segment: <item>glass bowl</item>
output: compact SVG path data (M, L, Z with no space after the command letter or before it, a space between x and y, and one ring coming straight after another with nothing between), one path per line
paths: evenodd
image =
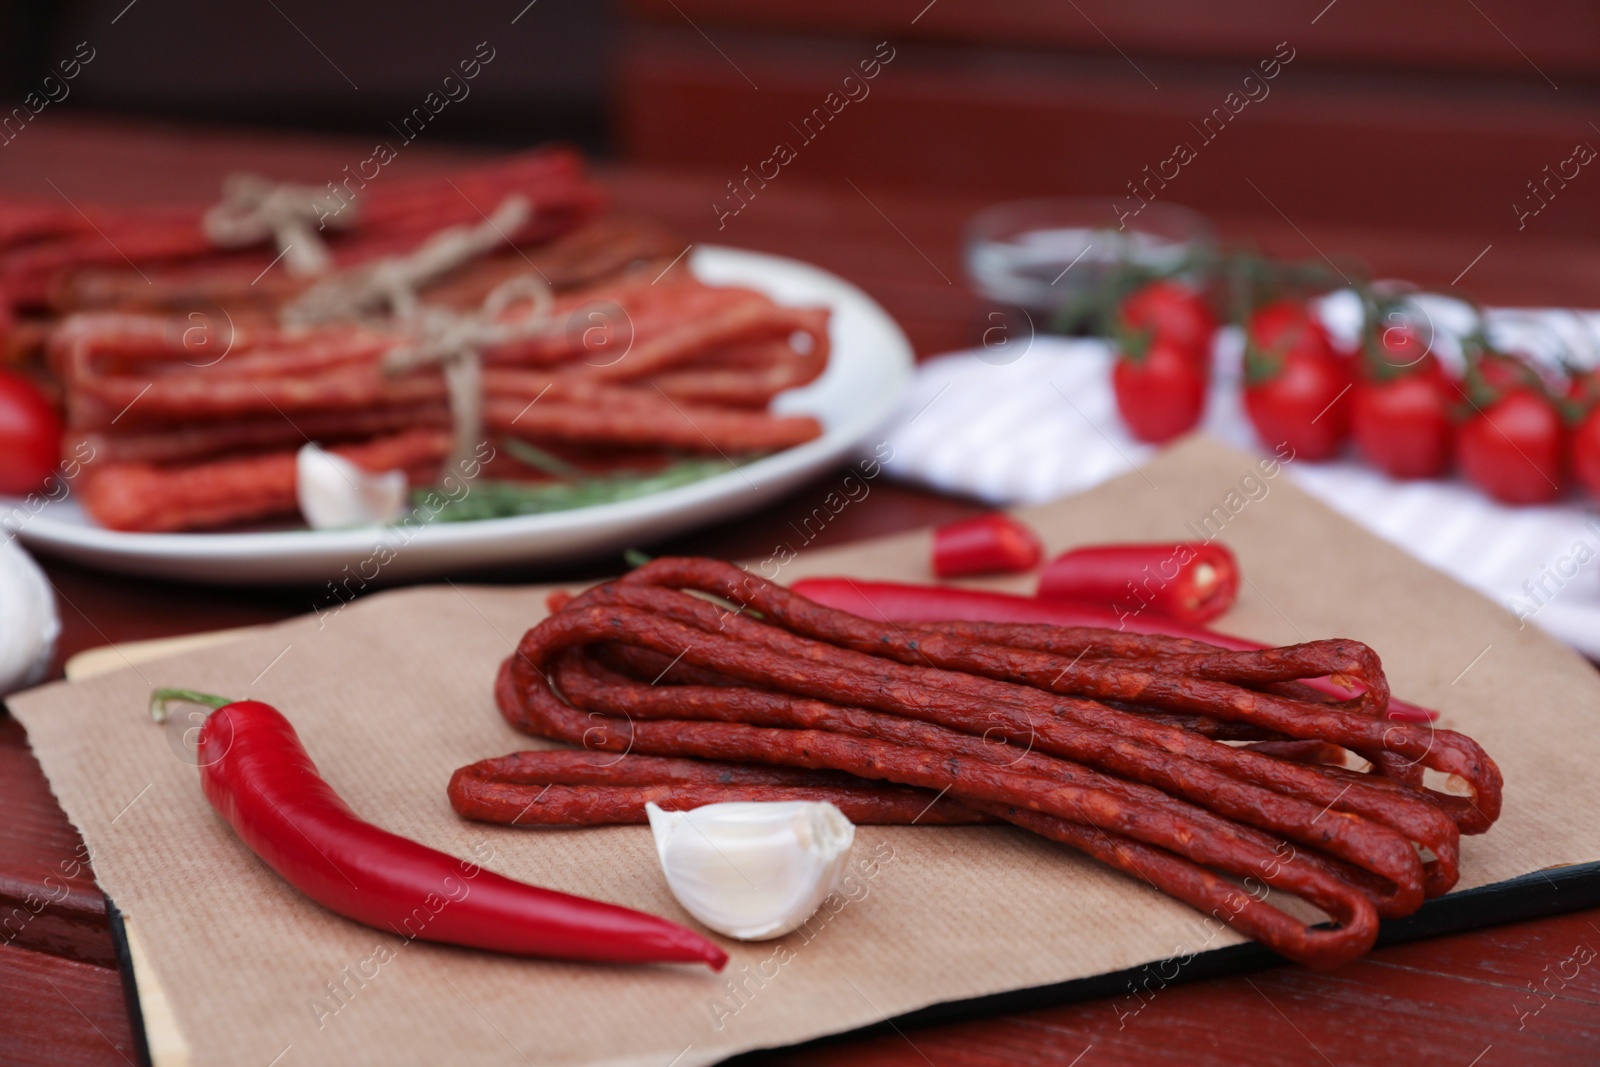
M965 264L971 287L988 300L1048 315L1078 297L1096 290L1111 271L1130 263L1170 272L1215 249L1215 234L1209 222L1197 212L1181 206L1156 202L1147 204L1138 213L1119 216L1110 197L1025 199L992 205L975 214L967 224L964 241Z

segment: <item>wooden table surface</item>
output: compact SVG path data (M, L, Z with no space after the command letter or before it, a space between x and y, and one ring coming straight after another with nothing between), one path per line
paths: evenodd
M1136 1000L1131 995L975 1021L910 1029L746 1057L742 1063L799 1065L1194 1064L1443 1064L1452 1067L1593 1063L1600 1059L1600 961L1585 966L1571 979L1546 982L1576 950L1592 957L1600 942L1600 911L1592 910L1387 948L1328 974L1285 965L1243 976L1174 985ZM54 801L18 723L0 721L0 1065L108 1065L139 1062L101 897L74 831ZM796 256L838 272L868 290L903 324L923 356L971 341L980 310L961 282L959 232L976 201L786 178L719 234L711 207L726 174L613 168L604 174L620 209L654 216L678 228L687 241L707 240ZM28 142L6 148L0 190L83 201L205 198L232 169L252 169L320 184L365 155L361 142L106 121L61 114L29 127ZM1472 230L1435 232L1304 224L1265 211L1260 216L1216 219L1224 235L1299 259L1323 253L1364 259L1377 275L1445 285L1471 266L1461 284L1488 302L1593 305L1600 276L1600 246L1557 236L1507 240ZM200 587L119 577L47 560L65 623L58 659L98 645L275 621L310 609L313 590ZM826 528L817 543L832 544L974 514L975 503L885 484ZM739 557L762 554L791 518L807 514L836 475L823 478L763 512L644 549ZM601 562L473 576L497 582L599 576L617 563ZM418 144L392 169L416 175L460 163L467 153Z

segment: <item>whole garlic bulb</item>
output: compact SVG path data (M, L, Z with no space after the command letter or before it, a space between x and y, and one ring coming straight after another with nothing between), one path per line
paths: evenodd
M408 484L406 474L398 469L374 475L341 456L324 450L311 442L299 449L296 459L296 489L298 505L309 526L318 530L346 528L384 523L398 517L406 508Z
M53 592L47 579L34 561L6 531L0 530L0 696L40 681L48 667L60 630Z
M671 891L688 912L710 929L744 941L777 938L801 926L817 909L841 879L854 841L855 828L834 804L820 802L721 802L682 812L667 812L652 803L645 805L661 864Z

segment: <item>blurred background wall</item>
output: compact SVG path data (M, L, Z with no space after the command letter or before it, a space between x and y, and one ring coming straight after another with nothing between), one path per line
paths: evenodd
M7 99L14 103L85 40L97 51L64 105L169 117L376 134L411 111L486 40L496 57L471 84L469 96L441 111L430 138L520 144L559 136L598 151L607 147L607 69L617 34L615 5L587 0L545 0L490 4L472 0L225 0L0 0L0 46Z
M1288 216L1429 225L1490 216L1514 225L1513 200L1571 156L1578 141L1600 141L1600 5L1587 0L1220 0L1001 0L773 0L757 5L731 0L633 0L618 69L617 144L635 158L740 167L785 128L785 118L806 114L876 40L893 40L899 53L866 102L806 150L800 164L812 172L1005 196L1044 193L1144 193L1148 173L1179 176L1149 185L1156 195L1210 211L1277 209ZM1600 234L1600 195L1562 221L1589 235ZM1269 82L1260 77L1260 63L1292 54ZM1186 142L1197 157L1181 168L1167 160Z
M1218 0L684 0L512 0L508 2L243 0L220 4L191 0L0 0L0 44L8 99L18 99L84 40L97 54L61 106L376 134L410 111L485 40L497 58L471 85L471 99L442 112L430 137L517 145L558 136L624 159L742 173L811 128L800 127L885 40L895 53L859 100L844 106L783 170L819 179L1003 197L1034 194L1150 195L1214 212L1278 212L1287 218L1507 230L1539 226L1536 198L1568 197L1560 225L1569 236L1600 237L1600 177L1580 173L1575 147L1600 140L1600 7L1590 0ZM1171 162L1182 144L1195 158Z

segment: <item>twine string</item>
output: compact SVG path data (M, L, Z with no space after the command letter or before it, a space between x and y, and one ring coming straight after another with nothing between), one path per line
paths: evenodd
M332 265L331 256L319 233L326 227L346 230L356 225L359 215L354 200L345 201L310 186L274 181L261 175L242 173L224 179L221 200L206 210L201 221L202 233L216 246L227 249L246 248L271 240L275 243L288 272L300 278L326 273Z

